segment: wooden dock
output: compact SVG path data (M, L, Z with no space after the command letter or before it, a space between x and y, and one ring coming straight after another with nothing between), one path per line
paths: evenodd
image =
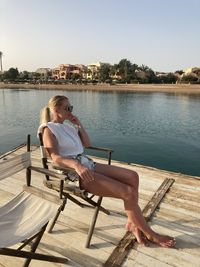
M108 198L103 198L103 206L112 212L110 216L100 212L94 234L92 238L91 247L88 249L84 248L88 229L92 216L94 210L90 207L81 208L69 201L64 211L61 215L51 235L46 232L37 251L48 253L52 255L66 256L70 259L67 265L42 262L33 260L30 265L33 267L73 266L78 267L82 266L87 267L105 266L109 267L114 266L121 266L130 267L135 266L158 267L168 267L172 266L183 267L200 267L200 177L194 177L186 175L164 171L139 165L129 164L113 161L112 164L125 167L137 171L140 177L139 202L141 209L144 209L155 193L166 178L174 179L174 182L162 200L159 206L153 213L149 223L155 230L161 233L174 236L177 240L176 247L172 249L161 248L153 244L148 247L144 247L134 242L126 246L127 243L122 244L120 250L118 245L125 235L125 228L126 218L123 208L123 204L120 200ZM22 186L25 182L25 173L21 172L8 179L0 181L0 205L6 202L22 189ZM0 267L21 267L24 260L12 257L0 256ZM41 166L39 149L35 146L32 146L32 165ZM43 185L43 175L34 173L32 176L32 184L47 190ZM24 151L27 147L21 147L5 157L11 157ZM113 255L113 251L118 252ZM100 162L104 159L98 159Z

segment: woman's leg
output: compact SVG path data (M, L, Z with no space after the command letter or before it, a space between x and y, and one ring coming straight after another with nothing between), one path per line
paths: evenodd
M88 191L96 195L107 197L119 198L124 200L124 204L126 213L127 213L128 219L136 228L141 230L150 240L162 246L166 247L170 247L174 245L174 241L173 238L159 235L152 230L148 225L145 220L138 205L137 200L137 196L135 188L129 185L123 183L119 181L96 172L94 173L95 181L88 183L84 183L84 181L81 181L82 186ZM141 243L141 236L139 232L139 236L136 237L138 242ZM137 231L136 234L137 235Z
M139 178L138 174L134 171L127 169L111 165L97 163L95 167L95 173L103 174L103 175L111 178L118 181L123 183L129 185L135 189L135 194L136 200L138 203L138 194L139 182Z
M122 182L126 184L134 187L137 189L138 189L139 183L139 179L138 174L134 171L124 168L112 165L111 165L96 163L95 170L95 172L100 173L104 175L114 179Z
M139 178L138 174L134 171L116 166L104 164L101 164L97 163L95 168L95 172L99 173L114 179L128 185L132 186L135 190L134 194L136 203L138 203L138 192L139 182ZM136 227L134 226L128 215L127 222L126 227L125 227L127 231L133 232L133 233L137 239L140 239L140 243L146 243L140 232L140 230Z

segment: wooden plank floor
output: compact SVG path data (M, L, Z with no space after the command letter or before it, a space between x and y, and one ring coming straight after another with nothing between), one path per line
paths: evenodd
M123 266L129 267L133 266L164 267L175 266L180 267L200 266L200 177L193 177L176 173L169 172L134 164L129 165L118 162L113 162L112 164L125 167L137 171L140 176L140 195L139 202L141 209L146 205L165 178L174 178L175 182L172 187L163 200L150 222L150 224L153 228L161 233L176 237L177 243L175 249L165 249L152 244L148 247L144 247L137 245L133 248L124 262ZM119 200L108 198L103 198L103 205L112 212L110 216L100 212L90 248L88 249L84 248L88 228L92 217L93 209L89 207L81 208L69 201L64 211L61 215L51 235L46 232L37 251L54 255L65 256L70 259L67 265L36 261L32 261L30 266L34 267L69 266L83 266L87 267L102 266L125 233L126 216L123 210L123 203ZM13 176L0 182L0 205L9 200L15 194L21 191L22 186L25 182L25 173L21 172ZM12 257L0 256L0 267L17 267L22 266L23 260ZM39 149L32 146L32 165L41 166ZM43 175L33 173L32 178L32 184L47 190L43 185ZM18 154L25 150L24 146L7 156L8 157ZM103 162L103 160L97 159Z

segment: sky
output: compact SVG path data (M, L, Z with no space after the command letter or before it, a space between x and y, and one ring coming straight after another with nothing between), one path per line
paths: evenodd
M12 67L16 68L20 71L34 71L38 68L52 68L56 67L60 64L82 64L86 65L98 61L113 64L119 63L121 59L125 58L136 64L141 65L143 64L151 68L155 71L174 72L177 70L185 70L191 67L200 67L200 0L72 0L34 0L30 1L24 0L0 0L0 49L3 53L3 69L7 70Z

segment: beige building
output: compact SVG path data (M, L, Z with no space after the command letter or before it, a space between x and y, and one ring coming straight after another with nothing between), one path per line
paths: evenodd
M38 68L35 72L40 74L42 76L40 77L46 78L50 76L51 74L51 69L49 68Z
M87 76L86 76L88 80L91 80L98 79L98 73L100 68L102 64L101 62L95 62L97 63L92 63L88 65L87 66Z
M192 67L194 68L189 68L185 71L185 75L193 75L197 77L200 77L200 67Z
M200 80L200 67L191 67L193 68L189 68L185 70L185 71L181 76L181 77L188 76L193 76L193 77L198 79L199 82Z

